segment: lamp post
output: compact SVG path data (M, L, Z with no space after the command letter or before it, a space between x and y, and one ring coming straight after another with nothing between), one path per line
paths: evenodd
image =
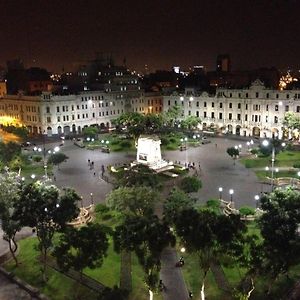
M260 199L259 195L255 195L254 197L256 205L256 208L260 207L259 206L259 199Z
M90 193L91 206L92 205L94 204L93 197L93 193Z
M234 190L232 189L229 190L230 198L230 202L232 205L233 201L233 198Z
M52 149L46 149L45 146L45 142L44 140L43 149L42 151L42 148L39 147L35 147L34 146L33 151L36 151L40 153L43 151L43 158L44 170L44 175L46 180L48 178L47 173L47 162L46 157L48 153L49 155L53 153L53 154L59 151L61 149L57 146L53 148L55 149L51 150Z
M186 154L186 166L188 162L187 161L187 142L188 138L186 137L185 138L181 138L180 140L182 145L184 141L184 143Z
M265 168L266 174L266 178L267 176L269 171L269 167L267 165Z
M222 196L223 188L221 187L218 188L219 194L219 200L222 200Z
M271 143L272 148L271 161L271 191L273 191L274 185L274 172L275 156L275 149L274 144L269 142L268 140L264 140L262 143L262 144L264 147L268 147ZM281 145L283 148L286 144L284 142ZM277 173L279 171L278 169ZM275 170L276 171L278 168Z

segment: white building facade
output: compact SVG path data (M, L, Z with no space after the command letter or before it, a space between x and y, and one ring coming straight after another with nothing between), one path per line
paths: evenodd
M234 134L244 136L251 136L272 138L289 138L293 135L299 139L299 133L297 129L293 132L288 132L283 126L284 117L287 112L292 112L300 117L300 90L286 90L282 91L266 89L261 81L257 80L251 84L250 89L225 89L221 88L217 89L216 94L212 96L204 92L200 95L195 95L194 89L186 89L185 95L175 95L165 96L163 105L164 111L175 105L182 106L182 116L197 116L202 120L201 129L212 129L218 132Z
M30 133L37 134L47 134L48 136L57 135L66 135L80 133L84 127L93 126L98 126L101 128L108 128L112 126L112 120L118 117L125 112L136 112L144 114L152 112L158 113L162 111L162 97L155 94L146 94L140 89L135 91L112 92L100 91L88 91L77 94L67 95L56 95L49 93L44 93L40 96L6 95L0 99L0 123L1 119L6 121L5 123L24 125L28 128Z

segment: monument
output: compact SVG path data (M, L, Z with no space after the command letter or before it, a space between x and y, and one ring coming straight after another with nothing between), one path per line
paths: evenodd
M149 136L143 135L138 139L137 148L137 157L135 162L133 163L134 165L139 164L147 165L150 168L156 171L156 172L160 172L172 169L174 168L173 163L169 163L161 158L161 149L160 147L161 141L158 136L154 135Z

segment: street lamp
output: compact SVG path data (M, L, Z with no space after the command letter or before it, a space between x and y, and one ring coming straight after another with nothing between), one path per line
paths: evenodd
M278 176L279 168L275 168L276 176L275 174L276 179Z
M274 170L275 154L275 148L273 144L272 143L272 148L271 165L271 189L273 192L274 180ZM270 143L269 142L268 140L264 140L262 143L263 146L268 147Z
M260 199L259 195L255 195L254 197L256 205L256 208L260 207L259 206L259 199Z
M223 199L222 198L222 194L223 188L221 187L218 188L219 192L219 200Z
M233 202L233 198L234 190L232 189L229 190L230 198L230 202L232 203Z
M267 165L265 168L266 174L266 178L267 176L269 171L269 167Z
M186 136L185 138L181 138L180 140L182 145L183 141L184 142L186 154L186 165L188 163L187 160L187 142L188 138Z
M31 177L33 180L37 177L36 176L35 174L32 174Z
M90 193L91 206L92 205L94 204L93 199L93 193Z

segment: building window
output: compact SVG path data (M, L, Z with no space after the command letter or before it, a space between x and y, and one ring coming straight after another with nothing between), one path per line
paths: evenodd
M230 92L229 97L232 98L232 93L231 94Z
M229 113L229 120L232 120L232 113Z
M196 117L199 117L199 111L196 111Z
M238 93L238 97L241 98L241 93Z
M204 102L204 106L206 109L207 105L207 102Z
M286 99L289 99L289 94L287 94L286 97Z
M240 122L241 118L241 114L237 114L237 120L239 120Z
M268 122L268 116L266 116L265 121L267 124Z
M47 123L51 123L51 117L47 117Z
M57 117L57 122L60 122L60 116Z
M190 117L191 115L191 111L189 109L188 114Z
M276 116L274 116L274 123L278 123L278 117Z
M245 121L248 121L248 116L249 115L245 114Z
M65 112L65 106L62 106L62 111Z
M289 110L289 106L287 104L285 107L285 112L288 112Z
M215 115L214 117L214 112L211 112L211 118L214 119Z
M241 103L238 103L238 109L241 109Z
M229 108L232 108L232 103L229 103Z
M61 112L60 111L60 109L58 105L57 107L57 113Z
M199 101L197 101L196 104L197 107L199 107Z
M246 98L248 98L248 93L246 93Z
M260 97L259 96L259 93L257 91L256 93L256 98Z
M222 113L220 111L219 115L219 119L222 120Z
M207 116L207 112L205 110L204 112L204 118L208 117Z
M80 119L80 115L78 113L77 118L78 119Z
M248 104L245 104L245 110L248 110Z
M298 112L299 114L300 110L300 106L297 106L296 108L296 112Z
M46 109L46 113L50 113L50 107L47 106Z
M279 97L279 94L276 94L276 99L280 98Z
M221 109L223 107L223 103L220 103L219 106Z
M269 105L266 105L266 111L269 111Z
M212 102L212 108L214 108L214 102Z
M168 106L170 106L170 100L168 100Z
M267 93L266 96L267 99L269 99L269 93Z
M275 105L275 111L277 112L279 110L279 106L277 105Z

